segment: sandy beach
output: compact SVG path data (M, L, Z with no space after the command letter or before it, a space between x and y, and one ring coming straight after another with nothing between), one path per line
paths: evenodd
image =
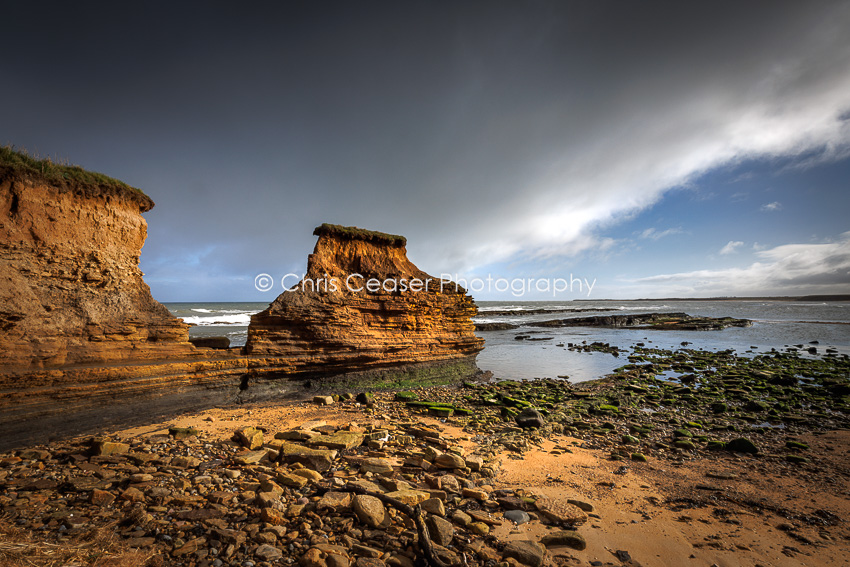
M608 415L586 420L593 428L610 423L615 429L608 435L570 433L551 425L523 430L509 419L480 429L469 416L438 417L426 409L396 401L393 393L378 393L368 405L349 398L321 406L312 400L234 405L179 416L164 422L104 433L111 442L127 444L111 455L95 455L89 437L2 456L0 474L4 542L0 547L4 565L77 565L88 538L105 525L113 534L93 565L406 565L423 559L409 520L396 512L388 524L370 532L349 504L320 508L328 493L362 480L375 490L423 490L421 499L441 499L440 510L453 530L447 553L460 564L477 565L811 566L843 564L850 550L846 520L850 511L847 430L805 432L793 438L807 446L808 464L793 464L771 447L755 455L725 451L659 451L642 462L620 457L621 439L635 419ZM313 424L317 438L347 432L381 439L339 451L323 472L302 473L313 467L276 460L284 432L303 430ZM579 539L539 546L540 557L505 554L511 542L551 541L565 529ZM414 391L418 399L462 401L469 388L433 388ZM265 444L252 450L233 436L249 427L264 434ZM464 456L458 468L441 468L434 452ZM509 508L525 507L528 520L517 523L504 516ZM363 465L365 459L375 459L391 467L378 473ZM305 484L288 486L282 482L300 469ZM556 503L554 515L536 503ZM340 563L329 562L329 551L338 550ZM464 511L479 521L463 526ZM397 545L387 545L386 535L398 536ZM610 387L602 383L584 386L604 390ZM269 542L284 552L269 553Z

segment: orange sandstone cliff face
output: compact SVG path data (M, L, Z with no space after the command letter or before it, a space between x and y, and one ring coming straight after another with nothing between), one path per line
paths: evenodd
M0 449L90 431L108 424L142 422L158 415L219 403L237 390L247 365L232 353L197 349L188 342L188 327L153 299L137 263L146 235L146 223L140 214L154 206L150 198L128 187L47 180L0 164Z
M332 373L370 370L401 365L426 365L439 361L470 361L483 347L483 340L475 336L471 317L477 313L476 305L464 289L425 274L408 260L403 237L332 225L323 225L314 232L320 237L308 261L307 273L297 285L281 294L266 310L252 317L246 350L249 355L266 357L276 373Z
M146 236L146 223L140 213L154 206L149 198L130 189L98 191L52 186L45 182L14 175L0 176L0 366L6 370L50 368L78 364L110 363L158 359L185 355L195 350L188 342L187 327L153 299L138 267L139 255Z
M315 291L284 293L265 311L252 319L247 348L223 350L197 348L188 342L188 327L153 299L137 265L147 226L141 214L153 206L152 200L128 187L47 181L38 175L23 174L0 164L0 450L70 435L102 431L105 426L147 422L160 416L241 400L297 394L307 387L331 388L389 386L403 382L430 382L463 379L477 371L474 359L484 342L473 334L474 302L464 291L435 281L408 261L402 238L326 225L316 230L320 237L309 263L305 280L337 279L353 288L366 283L357 278L346 280L351 273L382 280L430 280L429 291Z

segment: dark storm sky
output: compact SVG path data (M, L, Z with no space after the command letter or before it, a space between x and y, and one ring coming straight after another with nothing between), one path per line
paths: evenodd
M226 3L17 3L3 8L5 54L0 62L0 141L107 173L144 190L156 201L141 262L157 300L273 300L254 289L255 274L301 272L314 241L311 230L323 221L406 234L410 259L432 274L551 278L575 275L598 280L595 297L839 292L850 289L850 153L850 4L834 2L349 2Z

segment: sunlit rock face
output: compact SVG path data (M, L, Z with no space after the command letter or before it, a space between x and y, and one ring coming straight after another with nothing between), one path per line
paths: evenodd
M152 298L138 265L140 252L146 236L147 225L141 214L154 205L148 197L131 189L59 186L8 173L4 176L0 169L0 346L0 364L8 371L16 369L44 369L79 364L148 360L184 355L194 350L188 342L187 326Z
M142 193L126 186L49 181L0 163L0 391L0 447L5 448L46 439L91 431L106 424L147 421L158 415L220 402L226 392L236 392L247 365L233 353L194 348L188 341L188 326L154 300L139 268L139 257L148 227L142 216L154 203Z
M252 317L246 349L248 355L270 357L268 366L285 373L329 373L365 370L417 363L472 359L483 347L483 340L475 336L471 317L477 313L477 306L463 288L420 271L407 257L404 237L327 224L313 232L320 238L308 260L307 272L302 280L279 296L266 310Z

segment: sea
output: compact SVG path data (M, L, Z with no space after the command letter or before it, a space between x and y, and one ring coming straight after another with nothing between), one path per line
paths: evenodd
M839 356L850 355L850 302L833 302L735 299L731 300L599 300L530 302L526 301L480 301L476 323L503 322L518 325L517 329L477 332L485 341L484 350L477 356L478 367L493 372L494 378L512 380L550 378L560 378L578 382L599 378L628 363L627 355L639 342L649 347L667 349L685 348L712 351L733 350L741 356L797 348L802 356L823 356L829 348ZM654 312L682 312L696 316L745 318L754 321L751 327L733 327L718 331L682 331L588 327L542 328L523 326L531 322L573 317ZM166 307L176 316L191 324L190 336L228 336L233 347L245 345L250 316L267 308L265 303L235 303L165 303ZM579 344L601 342L616 346L623 351L619 356L601 352L579 352L568 348L569 343ZM539 340L515 340L516 335L527 335ZM812 346L818 350L816 354L807 353Z

